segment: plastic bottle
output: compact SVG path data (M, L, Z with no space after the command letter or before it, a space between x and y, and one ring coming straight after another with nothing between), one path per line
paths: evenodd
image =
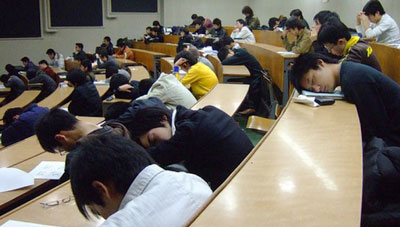
M179 66L174 66L173 71L174 74L179 81L180 79L179 70Z

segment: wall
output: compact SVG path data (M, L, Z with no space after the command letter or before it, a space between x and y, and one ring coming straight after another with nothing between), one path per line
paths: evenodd
M103 14L104 18L102 27L72 28L66 28L58 29L58 32L54 33L45 33L42 25L43 36L39 39L24 39L8 40L0 39L0 73L5 73L5 65L9 63L17 65L21 65L20 59L24 56L28 56L36 65L40 60L44 59L48 60L48 57L45 53L48 48L53 48L58 52L62 53L64 57L72 55L76 42L82 42L84 45L84 50L87 52L94 52L96 46L100 45L104 36L110 36L114 45L117 39L121 37L138 38L144 34L145 28L155 20L160 20L161 9L158 13L145 13L117 14L117 18L113 19L109 19L105 17L106 13L106 5L104 0L103 2ZM42 19L43 17L43 3L42 5Z

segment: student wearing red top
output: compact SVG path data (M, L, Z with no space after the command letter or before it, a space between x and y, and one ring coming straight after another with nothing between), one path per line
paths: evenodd
M41 71L42 71L53 79L56 83L57 84L61 83L60 82L60 77L55 73L51 67L49 67L48 62L45 60L41 60L39 63L39 67Z
M127 45L123 39L118 39L117 41L117 45L118 49L114 56L116 58L125 58L134 61L134 55L132 51Z

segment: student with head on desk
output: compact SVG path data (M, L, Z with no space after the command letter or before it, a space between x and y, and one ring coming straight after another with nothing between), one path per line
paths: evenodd
M201 55L196 47L192 44L187 44L185 48L183 49L185 50L192 54L198 61L208 66L211 70L215 72L214 66L212 64L209 60Z
M174 62L175 66L179 66L183 70L188 73L181 79L180 77L179 79L183 85L187 86L190 85L193 95L198 99L199 99L210 91L218 82L216 74L208 67L202 63L197 60L194 56L187 51L182 51L175 57Z
M108 79L112 77L112 76L116 74L120 74L124 76L129 80L130 80L131 76L127 70L123 69L118 69L120 68L113 65L111 65L106 68L105 76L106 74L106 79Z
M103 43L101 45L102 48L105 48L108 55L113 55L114 53L113 45L111 41L111 38L109 36L105 36L103 40Z
M235 41L241 41L251 43L255 43L256 41L254 35L251 31L246 25L246 22L242 19L238 19L236 22L235 29L232 31L231 36Z
M79 210L88 219L90 211L95 216L99 215L107 220L101 226L183 226L209 198L212 192L206 182L198 176L189 173L168 171L157 166L153 160L142 147L127 139L115 135L89 136L82 141L77 153L71 164L71 187Z
M26 73L28 79L32 79L36 74L38 70L38 66L37 66L27 57L23 57L21 60L23 64L24 67L23 70L26 71L27 75Z
M120 38L120 39L117 40L117 45L118 49L116 53L114 54L115 58L129 59L130 60L134 61L134 55L132 51L127 45L124 40Z
M287 22L286 23L286 28L287 29L282 32L281 37L282 41L285 46L286 50L299 54L304 53L308 53L306 52L312 51L312 42L310 37L311 35L310 31L307 29L305 27L297 17L293 16L293 17L289 18ZM288 33L290 33L296 37L296 39L294 42L290 43L287 36Z
M82 43L76 43L75 46L75 52L73 53L73 57L75 60L79 60L81 61L87 58L88 58L84 50L83 49L84 47Z
M351 36L347 26L337 19L331 19L321 27L318 36L318 42L322 43L330 53L341 57L345 61L351 61L359 63L368 65L374 68L379 71L382 71L378 60L373 51L371 46L369 46L367 42L361 40L359 36Z
M0 77L0 81L2 82L4 86L11 89L11 90L8 94L3 101L0 102L0 107L1 107L12 101L22 94L25 90L26 88L25 84L18 76L14 75L7 75L5 74Z
M97 68L101 69L105 69L110 66L114 66L118 68L119 68L119 64L111 54L110 56L106 50L107 49L102 49L98 55L97 62Z
M65 64L63 55L60 53L54 51L54 49L48 49L46 52L50 59L49 64L50 66L55 67L60 69L64 69L65 68Z
M255 17L253 11L249 6L244 6L242 10L242 14L246 16L245 17L246 25L252 30L260 28L260 22L258 18L259 17Z

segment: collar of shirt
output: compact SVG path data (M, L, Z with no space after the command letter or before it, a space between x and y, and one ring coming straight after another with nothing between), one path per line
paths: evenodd
M159 174L165 170L155 164L151 164L153 165L148 166L142 170L134 180L130 186L120 205L119 210L123 209L126 205L126 204L142 194L146 188L149 183Z
M356 36L352 36L348 42L347 42L342 54L343 56L347 54L351 47L353 46L359 41L360 37Z

